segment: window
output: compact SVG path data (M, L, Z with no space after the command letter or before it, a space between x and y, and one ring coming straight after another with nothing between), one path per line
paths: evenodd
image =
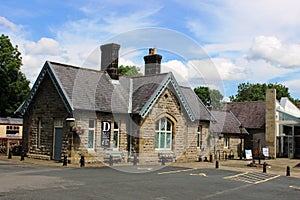
M6 129L6 133L7 137L11 137L18 136L19 132L19 126L7 126Z
M202 148L203 144L203 139L202 130L202 126L199 125L197 129L197 146L198 148Z
M119 147L119 126L118 122L114 122L114 127L113 142L113 148L116 149Z
M88 149L92 149L94 148L95 140L95 120L89 120L88 136Z
M155 149L170 150L171 150L172 131L172 123L166 118L162 118L156 122L155 135Z
M229 137L225 137L224 140L224 148L228 148L230 145L230 138Z

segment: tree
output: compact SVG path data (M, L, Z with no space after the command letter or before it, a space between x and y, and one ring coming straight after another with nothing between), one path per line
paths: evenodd
M201 86L193 89L196 94L206 106L210 106L215 109L221 109L223 104L222 103L223 96L220 92L219 90L214 89L212 90L207 87Z
M292 99L290 95L289 90L288 88L281 84L275 83L276 84L271 83L267 84L258 84L260 83L251 84L248 82L246 83L242 83L238 85L238 90L237 95L230 96L230 100L234 102L256 101L264 101L265 99L266 90L269 89L276 89L276 97L278 100L282 97L287 97L291 99Z
M119 75L125 75L131 77L137 76L141 76L143 74L139 72L140 70L141 69L135 66L126 66L120 65L118 69Z
M29 82L24 75L20 70L22 63L21 53L18 50L18 46L14 47L10 41L9 37L2 34L0 37L0 78L1 82L0 87L0 116L5 117L10 116L14 116L14 113L19 106L20 106L30 92Z

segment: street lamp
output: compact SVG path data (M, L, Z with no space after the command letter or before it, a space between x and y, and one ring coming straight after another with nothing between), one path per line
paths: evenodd
M242 138L243 132L243 128L242 123L239 127L240 131L240 160L242 160Z
M75 118L67 118L66 121L67 122L69 123L69 129L70 127L69 133L71 137L71 141L70 152L70 156L72 160L71 163L73 163L74 156L73 149L73 138L74 140L73 136L74 132L73 134L73 129L75 125Z

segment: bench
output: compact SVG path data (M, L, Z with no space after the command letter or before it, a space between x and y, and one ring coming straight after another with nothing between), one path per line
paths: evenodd
M105 153L104 158L104 162L107 162L111 164L114 163L116 163L124 161L125 157L123 153L124 152L116 151L108 151L106 152ZM110 163L111 162L113 163Z
M32 154L28 153L27 156L29 158L37 159L44 160L51 160L51 157L47 155L36 154Z
M158 158L159 162L163 162L161 163L167 162L171 162L175 161L176 163L176 156L174 152L162 152L158 153Z

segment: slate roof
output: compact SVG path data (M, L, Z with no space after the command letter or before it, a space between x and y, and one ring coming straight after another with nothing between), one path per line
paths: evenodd
M106 72L90 69L82 68L54 62L47 61L44 66L35 83L28 98L18 110L21 114L25 112L36 92L46 73L48 73L66 107L69 108L69 112L76 110L84 110L108 112L119 113L135 113L139 114L143 117L155 102L163 90L167 87L172 89L191 119L207 120L211 120L211 114L192 90L188 88L179 87L172 73L167 73L150 76L132 77L120 76L119 80L112 80Z
M241 127L241 122L236 118L232 112L228 111L212 110L211 112L214 117L215 117L216 121L215 123L211 123L210 128L210 132L215 133L231 134L235 134L239 135L241 134L240 125ZM242 130L242 134L248 134L244 127Z
M194 92L191 88L181 86L180 88L184 95L189 105L191 106L192 110L193 113L197 120L202 120L215 121L216 119L212 116L210 112L199 98Z
M231 102L226 104L225 110L230 111L235 115L245 128L257 129L261 129L265 127L265 125L266 105L264 101L256 101L252 102Z
M21 118L12 118L8 117L6 118L0 117L0 124L5 125L22 125L23 123L23 119Z

